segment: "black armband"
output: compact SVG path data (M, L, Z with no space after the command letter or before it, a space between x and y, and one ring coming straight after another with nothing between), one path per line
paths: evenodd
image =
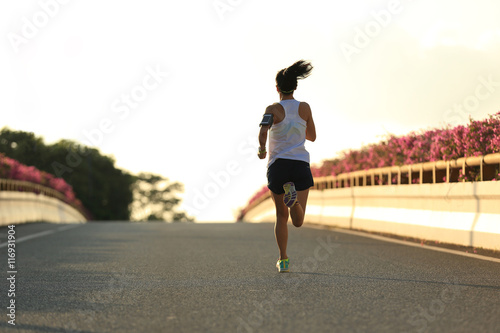
M260 122L259 126L272 126L273 122L273 114L264 114L263 117L262 121Z

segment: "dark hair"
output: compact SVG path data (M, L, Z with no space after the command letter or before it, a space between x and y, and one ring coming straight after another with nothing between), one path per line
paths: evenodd
M277 73L276 78L276 83L280 91L285 94L289 94L293 92L297 87L297 80L306 78L310 75L313 68L310 62L307 62L303 60L299 60L289 67L281 70Z

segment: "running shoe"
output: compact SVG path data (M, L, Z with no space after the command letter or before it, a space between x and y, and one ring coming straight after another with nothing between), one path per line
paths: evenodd
M288 259L278 260L276 266L278 270L280 273L285 272L289 272L289 259L287 258Z
M297 194L294 183L292 182L288 182L283 185L283 188L285 192L284 198L284 202L287 207L292 207L297 201Z

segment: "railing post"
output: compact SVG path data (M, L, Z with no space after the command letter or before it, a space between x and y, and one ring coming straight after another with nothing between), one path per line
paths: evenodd
M484 180L483 175L483 168L484 160L484 156L481 156L480 169L480 181L483 181Z
M420 185L424 184L423 183L423 165L421 162L420 167Z
M446 183L449 183L450 171L450 161L447 161L446 166Z
M434 162L433 165L433 171L432 169L433 175L433 184L436 184L436 162Z
M465 173L466 167L465 169L466 163L466 159L464 156L463 160L462 169L462 173L463 177L462 182L465 182Z

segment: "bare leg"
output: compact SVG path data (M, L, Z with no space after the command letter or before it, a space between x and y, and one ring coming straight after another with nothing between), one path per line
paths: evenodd
M309 189L301 191L297 191L297 201L295 205L290 208L290 214L292 221L292 222L295 227L301 227L304 221L306 205L307 205L307 201L308 197Z
M280 260L288 258L286 251L287 247L288 233L287 225L289 214L288 207L284 203L283 199L285 194L276 194L271 192L274 203L275 202L276 212L275 235L280 255Z

